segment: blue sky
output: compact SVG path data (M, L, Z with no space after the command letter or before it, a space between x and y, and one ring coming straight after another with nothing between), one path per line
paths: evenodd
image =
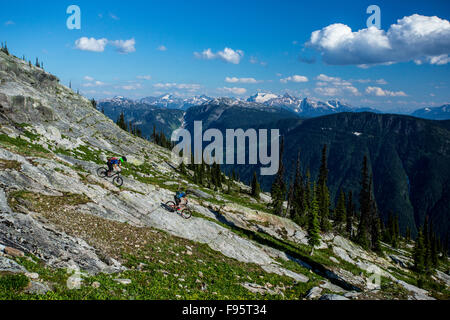
M59 77L64 84L72 83L72 87L89 97L102 98L118 95L136 98L168 92L185 96L198 95L247 97L259 91L280 94L287 92L302 97L309 97L323 100L337 98L358 106L369 106L381 109L407 112L424 106L439 105L450 102L449 93L450 58L449 1L214 1L3 1L0 17L0 41L7 41L11 52L21 58L23 54L34 62L37 56L44 62L45 69ZM381 11L381 29L357 34L351 33L366 29L367 6L377 4ZM81 30L69 30L66 26L67 15L66 10L69 5L78 5L81 10ZM318 32L314 42L311 37L314 31ZM390 28L393 23L399 28Z

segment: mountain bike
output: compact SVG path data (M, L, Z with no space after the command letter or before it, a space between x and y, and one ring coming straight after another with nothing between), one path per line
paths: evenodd
M165 208L170 212L176 212L182 217L186 219L188 219L192 216L192 212L191 211L187 206L187 204L182 208L176 205L174 201L167 201L164 205Z
M102 178L113 178L113 180L112 180L115 185L119 187L122 186L123 182L123 180L121 176L120 175L120 171L115 172L113 175L109 176L108 175L108 169L104 167L101 167L97 169L97 175Z

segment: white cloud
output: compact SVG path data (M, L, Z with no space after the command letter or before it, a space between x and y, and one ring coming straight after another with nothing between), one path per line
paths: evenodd
M334 77L328 76L324 74L320 74L320 75L316 77L316 80L321 81L317 84L322 85L324 85L324 83L331 83L336 86L349 86L353 85L349 82L350 81L344 80L338 77Z
M413 60L417 63L446 64L450 62L448 56L450 52L450 22L435 16L431 17L415 14L398 20L396 24L391 25L387 32L373 27L364 29L354 32L346 25L339 23L333 24L312 33L310 40L306 45L320 51L325 63L335 65L360 65L364 67L375 64L389 64Z
M126 40L120 40L110 41L110 44L116 47L119 53L124 54L126 54L131 53L136 51L135 46L135 40L133 37L132 39Z
M242 95L246 93L248 91L244 88L232 87L222 87L224 88L219 88L219 91L227 93L229 93L237 95Z
M239 64L245 53L241 50L235 50L226 47L223 51L218 51L217 53L213 53L209 48L200 53L196 52L194 52L194 54L197 58L201 59L205 59L209 60L214 59L220 59L226 62L234 64Z
M360 96L361 94L357 88L353 86L349 85L348 86L330 87L316 87L315 90L316 93L326 96L341 96L349 94L355 96Z
M142 85L139 83L135 83L133 84L125 85L117 87L115 88L119 88L130 91L131 90L136 90L142 88Z
M435 56L431 56L425 57L418 59L414 60L415 63L419 65L426 63L437 65L442 65L446 64L450 62L450 58L448 54L442 54L444 55Z
M15 25L15 22L11 20L7 21L3 24L6 26Z
M84 79L84 80L92 82L90 81L94 81L94 78L93 78L89 76L85 76Z
M83 87L98 87L106 85L106 83L99 81L93 81L95 82L91 82L82 84Z
M400 96L406 96L408 95L404 92L402 91L392 92L394 91L385 90L379 87L372 87L370 86L366 88L365 92L368 94L374 95L377 96L389 96L393 97Z
M125 54L135 52L135 42L134 38L127 40L109 40L105 38L98 39L92 38L83 37L75 41L75 47L80 50L86 51L97 52L104 52L106 45L110 44L111 45L116 47L120 54Z
M92 38L83 37L75 41L75 45L77 49L85 51L99 52L103 52L108 42L109 41L105 38L98 39Z
M257 80L253 78L244 78L230 77L226 77L225 80L226 82L231 83L242 83L253 84L263 82L262 80Z
M286 78L280 79L280 82L285 83L290 82L294 82L298 83L303 82L308 82L308 78L305 76L298 75L294 75Z
M151 80L151 76L149 75L140 75L136 77L137 79L144 80Z
M166 46L162 45L158 46L157 50L162 51L167 51L167 50Z

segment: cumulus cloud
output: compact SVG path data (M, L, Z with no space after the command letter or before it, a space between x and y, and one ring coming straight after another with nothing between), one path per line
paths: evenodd
M215 59L220 59L226 62L234 64L239 64L245 53L241 50L235 50L226 47L223 51L219 51L215 53L210 49L209 48L200 53L196 52L194 52L194 54L197 58L202 59L210 60Z
M279 80L281 81L279 82L285 83L290 82L294 82L298 83L303 82L308 82L308 78L305 76L298 75L295 75L287 77Z
M330 83L336 86L350 86L352 85L349 81L341 79L342 78L336 77L328 76L324 74L320 74L320 75L316 77L316 81L317 80L323 83Z
M390 64L399 62L412 61L418 63L445 64L449 62L450 46L450 22L435 16L431 17L415 14L398 20L396 24L391 25L387 32L372 26L368 28L353 32L351 28L341 23L332 24L320 30L314 31L306 45L315 49L320 52L325 63L333 65L356 65L367 66L375 64Z
M133 37L132 39L126 40L120 40L110 41L111 45L115 46L117 48L118 52L122 54L126 54L131 53L136 51L135 46L135 40Z
M244 88L232 87L222 87L224 88L219 88L219 91L227 93L229 93L237 95L242 95L246 93L248 91Z
M253 78L244 78L230 77L226 77L225 80L226 82L231 83L242 83L253 84L262 82L262 80L257 80Z
M103 52L108 42L109 41L105 38L98 39L92 38L83 37L75 41L75 45L77 49L85 51L99 52Z
M124 54L135 52L135 42L134 38L127 40L109 40L105 38L98 39L92 38L83 37L75 41L75 47L80 50L86 51L97 52L103 52L108 44L116 47L119 53Z
M89 81L94 81L94 78L89 76L85 76L84 79L84 80Z
M402 91L392 92L394 91L385 90L379 87L372 87L370 86L366 88L365 92L372 95L384 97L390 96L391 97L403 96L403 97L408 95L404 92Z
M157 50L162 51L167 51L167 50L166 46L162 45L160 45L157 49Z
M356 96L360 96L361 94L357 88L353 86L349 85L348 86L334 87L317 87L314 89L316 93L326 96L340 96L348 94Z

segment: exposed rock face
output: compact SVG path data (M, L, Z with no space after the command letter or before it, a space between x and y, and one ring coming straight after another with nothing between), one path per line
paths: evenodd
M133 136L120 129L94 108L88 100L59 84L57 79L41 70L0 53L0 135L5 138L0 141L0 235L0 252L9 247L37 256L49 266L57 268L70 268L76 266L90 274L119 272L125 269L120 262L92 243L86 233L72 231L88 217L94 217L106 222L119 222L136 227L162 230L171 235L204 244L228 257L240 262L258 265L266 272L287 276L298 282L309 282L313 272L329 279L310 292L309 298L318 298L324 289L345 295L348 290L361 291L367 290L367 276L355 274L343 268L344 261L366 271L378 265L383 276L396 280L386 269L399 267L395 261L369 253L345 238L325 233L316 251L330 252L330 260L322 264L304 256L300 256L281 247L258 242L234 232L232 228L270 236L289 247L292 243L302 248L307 246L307 232L290 220L226 200L220 194L215 197L191 184L189 189L193 195L190 204L197 214L187 220L165 210L162 204L173 198L173 186L183 179L168 162L170 155L168 151ZM98 177L96 172L109 155L126 155L134 171L123 174L124 186L118 189L109 180ZM9 257L0 255L0 271L23 273L28 272ZM266 294L281 294L283 289L244 283L244 288ZM426 291L399 281L416 299L429 299ZM29 291L45 294L48 288L34 278ZM73 228L63 228L63 222L70 226L69 213L75 216ZM289 263L296 263L302 271L288 267ZM438 274L439 278L448 283L448 275ZM270 197L264 194L262 202L270 202ZM330 299L343 298L332 296L326 296ZM187 255L192 255L192 250L187 250Z

